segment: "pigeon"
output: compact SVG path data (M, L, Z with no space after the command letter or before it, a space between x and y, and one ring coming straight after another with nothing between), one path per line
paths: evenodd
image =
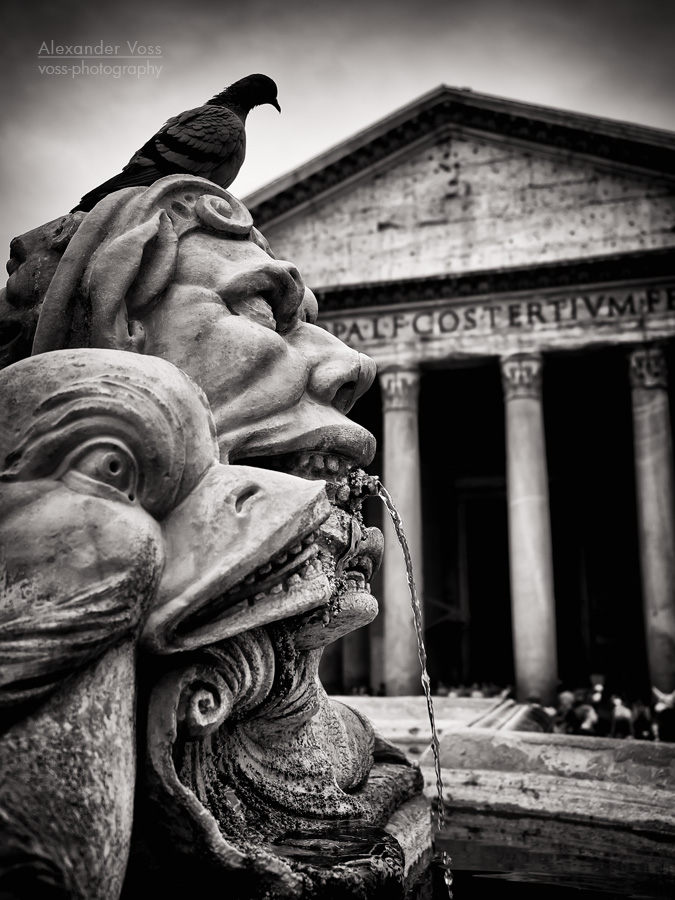
M245 124L247 115L253 107L268 104L281 111L277 98L277 86L272 79L262 74L252 74L233 83L201 106L185 111L170 119L133 156L120 173L85 194L71 212L89 211L103 198L114 191L133 186L149 186L162 177L173 174L188 174L204 177L225 189L233 182L244 160L246 147Z

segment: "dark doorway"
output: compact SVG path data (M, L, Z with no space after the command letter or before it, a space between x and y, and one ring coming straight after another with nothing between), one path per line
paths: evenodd
M503 688L514 683L509 576L508 533L506 501L503 483L495 485L485 481L475 484L459 485L458 495L460 592L463 606L467 611L468 636L464 662L463 682L492 685Z
M649 698L639 565L634 470L631 397L626 349L615 347L573 355L569 354L546 357L543 377L545 425L550 489L559 668L559 674L565 688L587 687L595 674L604 677L608 693L616 691L628 699Z
M473 684L504 687L513 683L505 482L504 415L499 367L495 360L480 360L477 364L451 369L430 371L423 374L420 396L420 443L422 466L425 620L425 634L431 681L435 688L469 686Z

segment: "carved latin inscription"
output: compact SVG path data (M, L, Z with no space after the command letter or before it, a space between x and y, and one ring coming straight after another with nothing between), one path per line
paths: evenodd
M491 336L546 332L567 333L576 329L618 329L645 321L655 321L675 314L675 286L650 288L618 288L610 292L587 292L562 296L533 296L519 300L498 299L462 303L455 300L395 312L390 310L363 312L322 318L320 325L352 347L361 348L384 341L420 342L453 337L477 338Z

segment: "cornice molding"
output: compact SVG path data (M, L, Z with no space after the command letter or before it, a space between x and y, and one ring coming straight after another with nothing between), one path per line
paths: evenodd
M438 300L461 299L477 296L506 294L621 282L651 281L660 278L675 277L675 247L665 249L578 260L509 269L488 270L428 278L391 281L332 288L312 288L318 301L321 314L349 311L380 306L405 305Z

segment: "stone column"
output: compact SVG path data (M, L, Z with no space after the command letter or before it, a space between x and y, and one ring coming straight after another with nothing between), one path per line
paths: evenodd
M557 650L548 482L541 391L542 360L539 354L518 354L501 360L506 412L507 489L513 638L517 697L521 702L536 694L545 705L555 703L557 684Z
M639 545L648 658L651 683L662 691L669 692L675 689L675 481L666 366L663 353L659 347L643 347L630 353L630 371L632 395Z
M396 367L380 373L383 401L383 483L391 495L401 518L411 553L416 587L421 603L423 595L422 570L422 526L418 421L419 370ZM413 616L403 555L389 516L384 516L385 551L383 565L384 649L384 678L387 695L407 695L421 693L420 670Z

